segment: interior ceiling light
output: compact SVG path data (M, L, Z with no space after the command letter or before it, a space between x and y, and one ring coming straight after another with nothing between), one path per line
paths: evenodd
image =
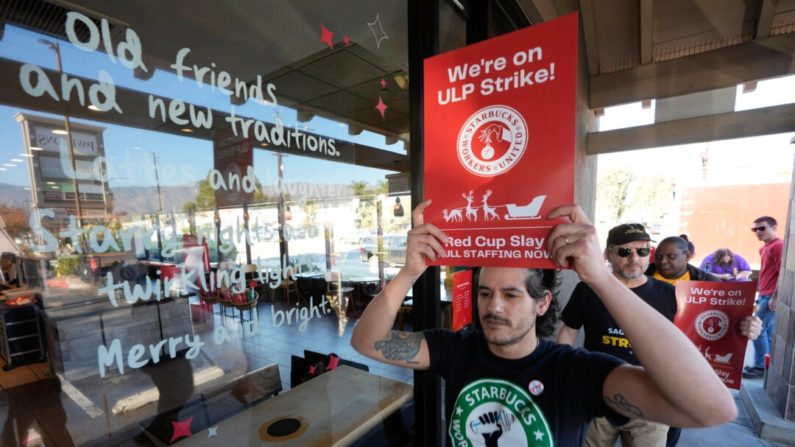
M405 90L409 86L409 82L408 75L394 75L394 79L400 88Z
M6 168L0 168L0 171L5 171L8 169Z
M47 182L47 184L52 185L56 184L54 183L56 182Z
M87 108L94 111L101 111L98 107L92 104L93 105L89 105Z
M65 130L57 129L56 130L52 130L52 133L59 134L67 134L67 132Z
M32 189L28 187L25 187L24 190L28 190L28 191Z
M11 159L12 162L22 162L25 160L19 159Z
M193 130L188 128L182 128L184 129L180 129L184 132L189 132L187 133L193 132Z
M44 150L40 147L30 147L31 150L40 151Z
M4 163L3 166L13 167L17 167L15 166L17 165L13 164Z
M34 156L31 154L18 154L23 157L27 157L29 158Z
M270 145L269 144L265 142L262 142L261 145L262 146L266 147Z
M59 186L52 186L53 189L60 189Z

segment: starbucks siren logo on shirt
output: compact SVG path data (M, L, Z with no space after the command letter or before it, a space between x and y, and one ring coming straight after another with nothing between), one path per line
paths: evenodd
M463 388L457 399L452 413L449 434L452 444L457 447L550 447L554 446L550 427L544 415L527 391L508 381L496 379L479 379Z

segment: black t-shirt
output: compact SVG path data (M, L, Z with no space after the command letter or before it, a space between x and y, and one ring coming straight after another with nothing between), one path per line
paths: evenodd
M584 342L584 348L589 351L610 354L634 365L640 364L623 332L619 327L600 299L587 284L580 282L575 288L567 305L562 313L561 318L566 325L574 329L579 329L584 326L585 333ZM630 289L638 296L668 319L673 322L677 309L675 287L668 283L647 276L647 282L640 286Z
M445 406L450 446L469 445L493 447L532 446L582 446L591 420L597 417L606 416L620 424L628 420L608 407L603 398L603 384L608 374L623 362L613 357L570 347L542 339L536 349L526 358L511 360L498 357L489 350L482 332L463 330L456 332L444 329L423 331L429 347L430 370L446 379Z

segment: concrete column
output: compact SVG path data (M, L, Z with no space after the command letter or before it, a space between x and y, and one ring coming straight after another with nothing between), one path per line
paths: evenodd
M597 157L586 155L588 133L596 131L596 120L595 116L588 106L590 93L590 78L584 40L584 33L580 22L578 53L577 92L576 103L575 174L575 202L583 209L590 220L594 222L595 216ZM562 276L562 282L558 297L562 309L568 301L572 291L579 281L579 277L573 271L565 270Z
M794 172L791 186L789 210L786 222L779 222L777 234L783 239L783 256L782 265L777 286L778 298L775 326L771 350L771 359L766 388L766 392L782 417L789 421L795 421L795 369L792 361L795 356L795 302L793 290L795 283L795 228L792 224L795 207L795 174Z

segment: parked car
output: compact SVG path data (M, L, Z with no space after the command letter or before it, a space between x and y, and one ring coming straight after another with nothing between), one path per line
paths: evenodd
M383 250L385 254L384 260L389 264L397 265L401 265L405 264L407 237L406 235L383 235ZM378 236L369 236L362 239L359 251L362 262L377 262L378 258L374 254L378 252Z
M337 239L339 244L343 245L348 244L354 245L357 244L361 244L363 239L366 237L375 235L371 230L363 229L340 229L336 234Z

